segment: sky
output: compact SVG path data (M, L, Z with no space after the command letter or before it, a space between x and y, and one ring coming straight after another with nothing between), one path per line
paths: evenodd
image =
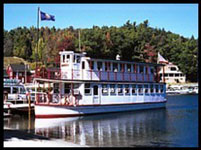
M121 3L117 4L56 4L4 4L4 29L8 31L15 28L24 26L28 28L32 26L37 27L37 11L40 6L40 10L51 15L55 15L55 21L40 21L39 24L40 27L45 26L58 28L62 29L71 26L75 28L91 28L94 26L100 26L98 27L107 26L114 26L119 27L124 25L129 19L131 24L135 21L137 25L144 22L145 20L149 20L149 26L155 28L161 29L164 28L166 32L167 30L185 37L190 38L192 35L196 38L198 38L198 4L132 4L125 4Z

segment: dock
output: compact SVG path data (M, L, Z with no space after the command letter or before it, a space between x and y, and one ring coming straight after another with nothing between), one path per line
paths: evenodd
M28 112L29 110L29 104L16 104L8 103L4 103L4 108L3 106L4 110L4 117L10 117L13 113ZM32 112L34 109L34 104L33 102L30 106Z

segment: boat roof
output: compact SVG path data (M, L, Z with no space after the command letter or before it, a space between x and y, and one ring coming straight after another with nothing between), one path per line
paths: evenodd
M119 63L123 63L134 64L135 63L136 64L143 65L148 64L146 65L159 66L166 66L163 64L152 63L140 62L127 61L117 60L111 60L107 59L109 60L105 59L100 59L90 58L90 60L95 61L109 62Z
M146 65L144 64L155 66L166 66L163 64L152 63L140 62L126 61L121 60L117 60L105 59L101 59L93 58L85 56L87 54L83 52L84 53L76 53L73 51L61 51L60 54L71 54L83 56L86 58L87 58L87 60L97 61L106 62L122 63L135 64L133 63L137 64Z

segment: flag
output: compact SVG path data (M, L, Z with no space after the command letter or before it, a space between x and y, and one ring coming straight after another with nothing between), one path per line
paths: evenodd
M41 21L46 20L55 21L55 16L51 15L48 14L41 11L40 12L40 17Z
M160 63L164 63L168 64L169 62L162 57L158 51L158 58L157 62Z

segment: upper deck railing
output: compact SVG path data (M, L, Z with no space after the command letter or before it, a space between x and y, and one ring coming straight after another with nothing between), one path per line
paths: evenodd
M160 81L160 77L159 74L154 74L146 73L148 74L142 73L124 72L119 72L105 71L87 70L76 70L72 69L70 70L66 70L66 72L61 72L61 70L59 69L52 70L48 69L41 71L36 71L35 76L37 78L51 79L68 80L80 80L103 81L122 81L141 82L158 82Z
M93 59L89 57L85 57L85 54L81 54L75 53L72 51L63 51L61 52L60 53L60 67L52 69L44 68L40 69L36 69L35 77L40 78L53 79L66 80L70 80L103 81L114 81L147 82L159 82L160 80L159 72L159 68L163 65L150 63L131 62L116 60L94 59Z

